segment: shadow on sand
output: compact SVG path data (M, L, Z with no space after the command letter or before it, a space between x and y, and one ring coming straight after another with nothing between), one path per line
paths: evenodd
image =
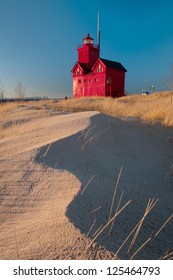
M166 139L170 136L171 130L167 128L162 128L156 125L146 125L136 122L129 122L121 120L103 114L99 114L91 117L90 124L86 129L59 141L52 143L48 150L48 145L42 148L35 159L37 163L43 164L55 169L66 170L75 175L81 184L81 188L69 205L67 209L66 214L69 219L83 234L88 236L93 239L97 231L107 223L110 212L111 203L118 175L121 167L123 168L117 190L112 212L112 216L114 215L119 202L120 197L124 191L120 207L121 208L130 198L131 202L125 209L115 220L111 234L109 235L110 226L107 227L103 233L98 236L96 242L111 251L116 252L119 247L143 215L149 198L159 198L157 204L146 218L143 224L135 243L129 255L127 253L131 238L120 251L119 256L122 259L128 259L151 235L153 236L173 212L173 206L172 202L173 194L173 179L171 174L172 156L172 145ZM157 259L165 254L168 248L172 249L173 239L173 224L170 220L157 237L152 240L136 255L135 259Z

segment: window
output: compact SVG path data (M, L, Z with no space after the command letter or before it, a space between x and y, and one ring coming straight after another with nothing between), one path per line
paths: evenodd
M81 80L78 80L79 83L81 83Z
M81 71L78 67L76 70L76 75L78 75L76 76L81 75Z
M107 77L106 82L107 85L111 85L112 81L112 77Z
M99 64L96 70L97 73L99 73L103 72L103 66L102 68L101 64Z
M96 78L95 81L98 82L98 78Z
M84 44L93 44L93 40L91 39L87 39L87 37L84 41Z
M92 82L92 79L89 79L89 82Z

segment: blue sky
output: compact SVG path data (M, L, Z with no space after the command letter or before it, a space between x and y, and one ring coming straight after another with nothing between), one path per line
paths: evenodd
M77 53L76 49L77 45L82 43L82 40L88 32L96 41L97 31L97 12L100 11L101 42L101 57L115 61L121 62L128 72L126 74L126 90L131 93L140 93L145 85L148 90L153 84L157 91L168 89L164 82L169 83L171 75L171 68L173 64L173 20L172 16L173 6L173 0L147 0L143 1L131 0L118 1L110 0L89 0L85 1L77 0L0 0L0 78L6 92L6 97L16 96L14 89L19 81L26 87L27 96L39 96L62 97L72 95L72 85L71 70L77 59Z

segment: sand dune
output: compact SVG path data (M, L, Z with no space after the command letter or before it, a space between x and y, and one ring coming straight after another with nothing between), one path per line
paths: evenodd
M171 141L173 134L172 128L164 128L157 125L148 125L137 122L128 122L95 112L83 112L70 114L50 116L46 118L33 119L27 123L26 128L28 129L26 133L2 139L0 144L1 188L1 230L0 234L1 252L1 259L111 259L123 241L141 218L145 210L149 198L160 199L145 220L129 255L127 251L131 241L129 240L118 254L120 259L127 259L151 236L150 242L134 257L138 259L157 259L166 254L167 250L173 249L173 222L171 218L155 239L154 235L173 212L173 145ZM114 214L123 191L120 209L127 201L132 200L126 209L115 219L111 234L109 235L110 226L100 234L91 247L86 251L87 246L97 233L108 221L112 199L118 175L122 167L122 171L112 211L111 218ZM36 130L30 130L27 126L35 126Z

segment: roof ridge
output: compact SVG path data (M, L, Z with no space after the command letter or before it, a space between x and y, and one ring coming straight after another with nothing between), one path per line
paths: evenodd
M98 58L108 67L113 68L117 68L125 71L126 73L127 71L121 63L119 62L114 61L102 58Z

